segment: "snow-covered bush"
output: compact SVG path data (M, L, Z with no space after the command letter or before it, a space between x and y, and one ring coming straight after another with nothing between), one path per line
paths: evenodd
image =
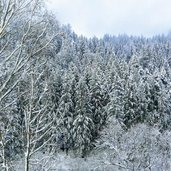
M148 126L145 124L139 124L127 131L124 131L118 122L113 118L112 118L108 127L104 130L102 134L102 138L97 141L96 147L100 154L103 154L100 152L104 152L104 155L101 156L101 162L107 165L112 165L117 166L121 170L143 170L141 171L148 170L154 171L161 170L166 170L166 171L171 169L170 157L171 151L171 133L168 131L161 133L157 128Z

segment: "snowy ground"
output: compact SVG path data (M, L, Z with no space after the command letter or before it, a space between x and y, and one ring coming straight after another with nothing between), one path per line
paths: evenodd
M121 126L114 122L105 129L101 135L101 138L96 141L96 148L92 150L87 158L83 158L77 157L70 151L68 156L64 153L60 151L52 155L45 153L40 152L35 154L32 158L30 162L30 171L134 171L171 171L171 131L166 131L161 133L157 128L149 126L145 124L140 124L133 127L128 131L124 131ZM24 171L24 161L16 158L17 162L13 163L15 171ZM2 171L1 167L0 171Z
M37 160L32 159L31 171L113 171L113 170L117 171L115 167L113 166L108 166L102 162L96 157L97 158L91 157L91 156L86 159L81 158L77 157L74 157L71 155L66 156L66 154L62 153L57 154L49 157L44 154L40 153L39 152L36 156ZM16 163L15 170L19 171L23 171L24 169L24 162L21 160Z

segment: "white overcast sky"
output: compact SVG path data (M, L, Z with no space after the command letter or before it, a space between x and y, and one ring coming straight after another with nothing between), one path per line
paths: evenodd
M82 35L89 37L95 36L100 37L107 33L112 35L116 35L125 33L129 35L138 35L151 36L157 34L163 34L161 33L167 34L167 32L171 30L171 0L48 0L48 5L49 7L57 17L57 18L61 24L70 24L72 28L77 34Z

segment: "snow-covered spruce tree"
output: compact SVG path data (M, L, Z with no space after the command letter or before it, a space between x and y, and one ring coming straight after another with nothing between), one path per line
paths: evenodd
M82 61L84 57L84 53L85 54L87 49L87 45L86 38L82 36L78 39L76 46L76 51L78 56L81 62Z
M128 65L129 73L126 83L125 88L125 96L123 100L124 100L124 111L123 122L127 127L131 127L132 125L143 121L143 118L141 113L140 104L140 99L138 89L139 91L139 84L141 79L140 66L138 60L136 56L133 56L130 60Z
M112 88L112 91L110 91L109 96L110 96L110 100L105 109L107 113L108 117L113 116L118 119L121 123L123 123L124 113L124 106L125 100L124 102L125 92L125 87L124 89L125 80L123 80L117 75L115 75L116 79L115 77L115 82L111 84ZM124 124L121 125L125 126Z
M56 151L57 143L58 128L59 118L57 115L58 111L59 103L62 93L62 82L63 80L61 72L58 67L55 68L53 67L50 68L48 79L47 77L48 83L48 98L47 96L46 100L48 103L48 110L51 111L51 117L55 118L54 119L52 126L56 128L53 130L53 134L57 135L55 136L54 136L50 139L49 144L45 151L47 150L47 151L51 152L51 153ZM51 61L51 60L52 59L48 60Z
M79 80L80 74L78 69L74 63L72 61L69 66L68 73L70 77L69 83L71 86L71 91L72 89L71 93L71 97L73 105L72 114L73 112L75 118L76 114L76 108L75 110L77 98L76 91Z
M116 73L115 71L114 80L115 80L112 85L112 90L110 93L110 101L107 106L109 115L115 115L118 120L123 127L129 127L140 122L144 122L146 118L146 113L147 115L146 108L147 108L145 98L145 91L144 89L145 85L144 81L145 79L144 72L140 65L139 66L139 62L138 57L134 56L130 59L129 64L123 64L126 62L122 61L121 61L119 66L118 59L115 63Z
M171 107L169 102L171 97L170 94L170 90L169 92L170 87L169 80L166 74L166 72L164 68L162 68L161 71L158 70L154 72L149 81L151 86L150 85L149 101L147 102L148 106L148 122L153 125L156 124L160 127L161 130L164 130L170 128L169 124L170 120L170 107Z
M170 128L171 112L171 104L170 102L171 98L171 94L170 90L171 86L170 81L171 77L170 76L170 67L169 69L168 64L167 64L161 68L160 75L161 94L161 97L159 102L160 110L159 108L160 118L160 126L161 130L165 130L168 129L170 130L171 126Z
M91 118L95 126L93 134L93 138L96 138L98 135L98 133L102 128L104 126L107 119L107 114L105 110L105 106L106 106L108 102L108 98L107 89L105 86L106 81L105 83L103 76L104 75L102 69L101 71L98 65L93 65L92 69L90 69L91 67L92 66L88 67L89 73L89 76L86 74L87 85L89 86L90 104L91 110L92 111ZM88 72L88 71L86 72L87 74Z
M71 78L68 72L66 72L63 77L63 84L62 95L59 101L59 106L57 110L58 124L58 128L60 135L62 132L63 136L64 134L65 142L62 142L64 147L60 147L60 148L66 149L66 153L71 147L73 142L72 134L72 130L74 117L74 112L73 114L74 109L72 108L74 108L71 96L72 90L72 86L71 82L72 76Z
M112 84L112 88L110 94L110 101L107 106L107 110L109 114L110 115L114 115L123 126L128 128L135 124L139 122L143 122L144 117L142 112L141 114L141 98L139 94L143 95L142 94L140 88L139 90L139 85L142 79L141 76L141 71L142 71L138 60L136 56L133 56L130 60L128 65L127 67L124 61L119 62L118 59L115 63L115 67L114 67L116 71L114 76L113 77L114 80Z
M94 129L94 124L91 118L91 115L92 113L89 101L89 94L88 89L86 85L85 78L82 76L80 79L76 88L76 99L75 114L76 116L73 123L73 133L74 145L76 149L82 157L85 157L87 153L87 152L90 148L91 141L93 137L92 136L92 132Z
M107 80L106 85L108 93L110 98L109 99L110 101L108 102L105 110L106 110L108 116L114 115L117 118L122 118L123 114L124 99L123 101L125 91L126 77L127 77L125 73L127 72L127 70L126 66L123 61L120 61L115 58L110 58L110 60L108 62L106 74Z
M62 67L61 68L65 69L69 69L68 68L70 64L71 63L75 60L77 51L75 49L76 44L74 40L73 42L72 35L73 34L70 27L70 26L66 25L68 26L63 26L61 29L61 31L65 33L65 37L62 41L62 45L59 53L55 56L56 60L55 66L57 64Z
M58 69L60 68L51 68L51 70L49 78L50 82L49 83L50 99L51 103L51 108L52 112L56 113L59 105L59 101L61 97L62 89L63 85L62 87L62 74L60 70Z
M139 57L140 65L141 65L143 69L148 69L149 71L153 70L152 65L152 60L150 54L151 56L150 51L151 50L147 49L147 47L146 46L148 45L144 46L142 49L141 49L139 53Z

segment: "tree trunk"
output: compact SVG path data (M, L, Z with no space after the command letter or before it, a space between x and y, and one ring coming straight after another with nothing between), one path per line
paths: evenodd
M26 147L25 160L25 171L29 171L29 164L30 150L30 136L28 132L27 134L27 143Z
M27 152L26 151L25 158L25 171L29 171L29 156Z
M2 139L2 160L5 171L9 171L8 163L6 158L5 149L5 142L4 144Z

